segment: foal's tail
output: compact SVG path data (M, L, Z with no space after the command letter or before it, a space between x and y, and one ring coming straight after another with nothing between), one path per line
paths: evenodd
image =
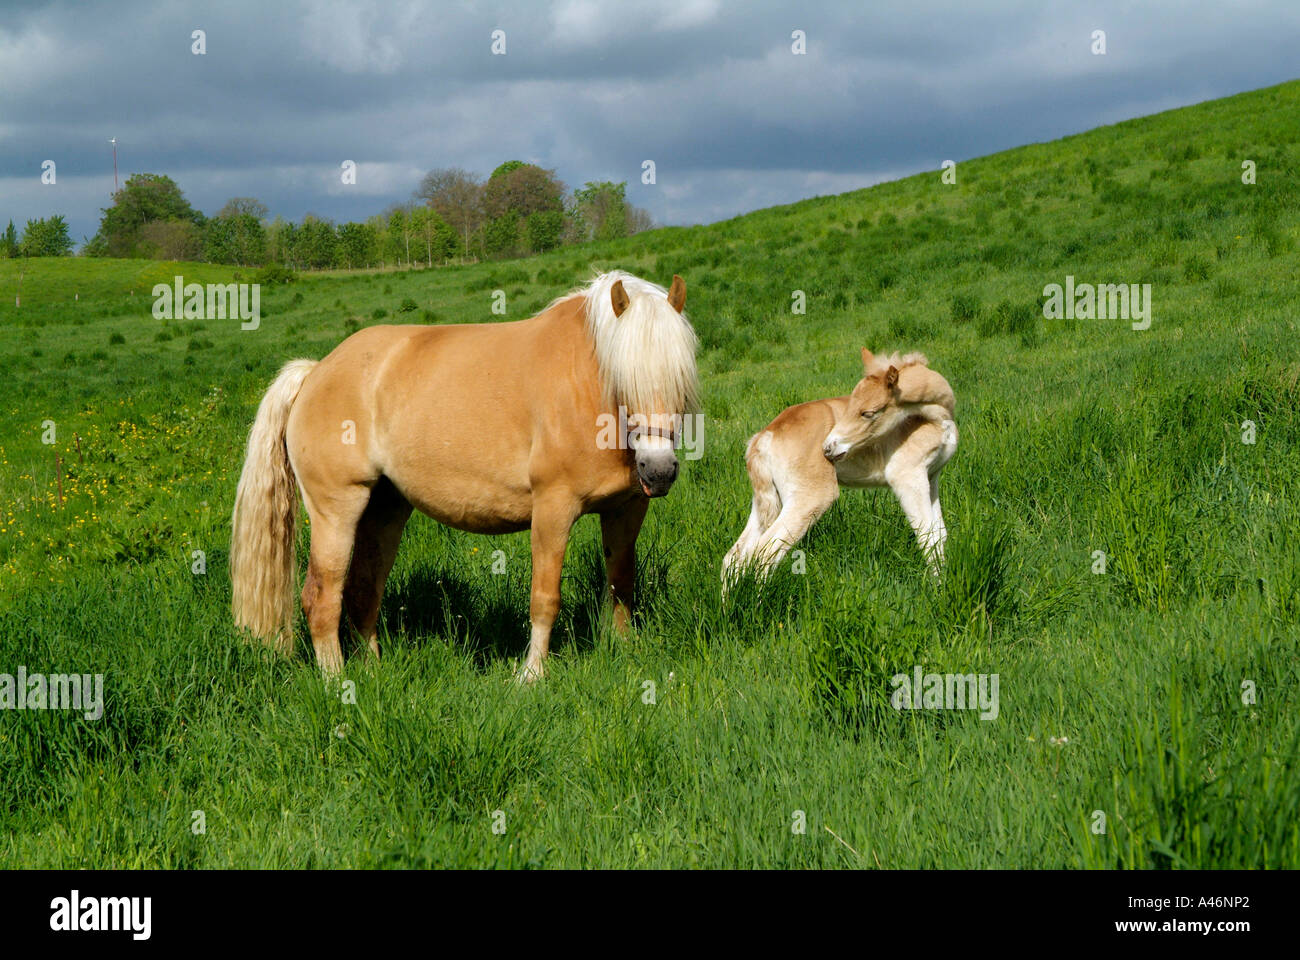
M773 437L768 431L761 431L751 438L746 449L746 465L754 495L752 510L761 529L765 530L772 525L782 508L782 497L774 475L771 448Z
M287 362L262 398L248 439L246 457L238 485L232 519L232 534L229 559L232 582L232 611L236 627L247 628L256 637L283 653L291 652L296 578L295 535L297 488L284 439L290 411L302 385L318 361L299 359Z

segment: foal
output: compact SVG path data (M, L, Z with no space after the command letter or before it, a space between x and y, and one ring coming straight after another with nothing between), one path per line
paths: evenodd
M839 487L892 487L935 574L942 562L946 533L938 493L938 474L956 451L955 399L947 380L927 367L928 360L919 353L877 359L863 347L864 376L849 396L816 400L789 407L749 441L745 458L754 495L748 524L723 561L724 587L746 563L755 563L761 576L770 572L839 496Z

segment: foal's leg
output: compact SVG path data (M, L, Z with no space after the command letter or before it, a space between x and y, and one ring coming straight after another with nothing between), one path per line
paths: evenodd
M636 568L635 544L648 507L648 500L636 497L618 511L601 515L602 538L609 588L612 596L615 628L619 633L626 633L629 628L635 588Z
M936 558L941 565L943 561L947 533L940 502L938 488L938 474L934 474L929 481L929 491L933 529L935 533L935 550Z
M344 604L353 627L367 644L367 649L377 657L380 652L377 636L377 621L383 589L394 562L404 527L412 510L411 505L387 479L381 479L372 490L369 502L358 524L351 562L344 592Z
M306 503L311 522L310 560L302 597L303 608L310 630L318 663L324 673L331 676L340 672L343 661L338 632L344 583L358 523L369 499L369 489L364 486L349 486L328 499L313 497Z
M751 442L747 457L747 469L753 491L751 510L747 523L740 536L724 558L722 575L724 596L734 570L751 559L763 535L773 524L781 511L782 501L771 472L768 445L760 440L762 434Z
M756 495L745 527L737 540L724 557L722 575L724 592L735 568L745 562L764 531L760 521L759 508Z
M837 499L839 494L839 483L833 468L828 462L822 470L819 464L813 473L788 479L780 487L781 509L773 522L760 537L751 554L757 561L762 574L766 575L779 564L788 552Z
M932 572L938 574L936 554L942 551L941 545L936 549L936 530L932 514L929 479L924 470L910 471L889 479L890 484L914 531L921 549L929 562Z
M562 567L571 528L577 517L577 508L573 498L565 496L535 503L531 528L532 578L530 608L531 637L525 663L519 677L520 682L532 682L544 675L544 662L548 654L551 629L559 610Z

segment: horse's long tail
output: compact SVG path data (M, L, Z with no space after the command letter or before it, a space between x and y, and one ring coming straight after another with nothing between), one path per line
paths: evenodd
M261 400L248 440L246 457L238 485L232 517L232 534L229 557L232 582L232 611L236 627L244 628L281 653L291 652L295 607L296 565L295 548L297 489L284 438L289 414L302 385L318 361L299 359L286 363Z

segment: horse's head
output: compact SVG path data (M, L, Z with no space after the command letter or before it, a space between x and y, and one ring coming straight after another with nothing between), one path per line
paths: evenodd
M847 408L825 439L823 449L824 456L832 462L842 459L852 451L877 440L892 431L908 414L902 403L899 388L899 368L891 364L881 370L868 349L862 348L864 377L859 381L850 395Z
M620 278L610 288L611 306L624 334L623 347L636 353L625 357L636 371L626 380L629 388L628 443L633 452L638 481L647 498L667 495L680 470L675 448L682 435L683 417L696 402L694 335L682 316L686 293L683 278L675 275L666 297L634 286L630 294Z

